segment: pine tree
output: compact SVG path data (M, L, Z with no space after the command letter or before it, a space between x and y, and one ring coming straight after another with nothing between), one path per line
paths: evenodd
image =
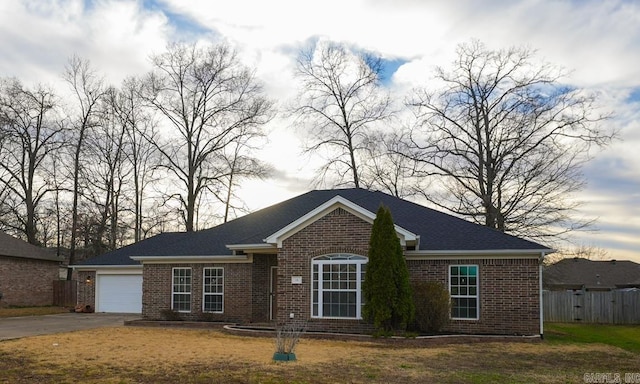
M365 304L363 308L363 315L366 320L373 323L378 332L387 334L394 329L405 328L408 323L412 321L415 311L409 279L409 275L401 245L395 230L390 210L384 206L380 206L373 224L369 247L367 270L362 287Z

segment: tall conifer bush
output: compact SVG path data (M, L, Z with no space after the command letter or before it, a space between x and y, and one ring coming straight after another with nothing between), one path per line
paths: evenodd
M364 300L363 315L364 319L374 324L378 333L387 334L395 329L404 329L413 319L415 311L409 279L409 273L404 259L401 245L395 230L391 213L389 209L381 205L374 221L369 246L368 261L366 273L362 288Z

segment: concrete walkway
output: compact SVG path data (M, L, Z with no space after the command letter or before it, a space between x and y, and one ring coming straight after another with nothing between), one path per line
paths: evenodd
M111 326L121 326L126 321L140 318L140 314L82 313L66 313L51 315L20 317L4 318L0 318L0 341L38 335L51 334Z

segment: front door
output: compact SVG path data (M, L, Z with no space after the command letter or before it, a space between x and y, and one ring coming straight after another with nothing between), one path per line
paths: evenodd
M269 317L270 321L276 320L277 316L277 266L272 266L270 276L270 287L269 291L270 303L270 313Z

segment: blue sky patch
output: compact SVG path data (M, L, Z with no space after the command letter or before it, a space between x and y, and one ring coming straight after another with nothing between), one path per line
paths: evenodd
M143 0L143 7L148 10L161 12L168 18L169 22L175 29L179 35L196 36L210 33L211 30L203 26L193 19L181 14L174 12L161 1L163 0Z
M640 102L640 87L635 87L631 92L628 97L626 101L631 103L635 103Z
M382 84L386 85L390 84L392 76L397 70L397 69L408 61L403 59L398 58L390 60L382 58L383 65L383 69L381 75L381 80Z
M633 174L628 165L622 159L597 157L584 166L583 171L588 181L587 189L597 191L605 195L609 194L614 195L618 195L620 200L629 202L640 189L640 180L623 176Z

